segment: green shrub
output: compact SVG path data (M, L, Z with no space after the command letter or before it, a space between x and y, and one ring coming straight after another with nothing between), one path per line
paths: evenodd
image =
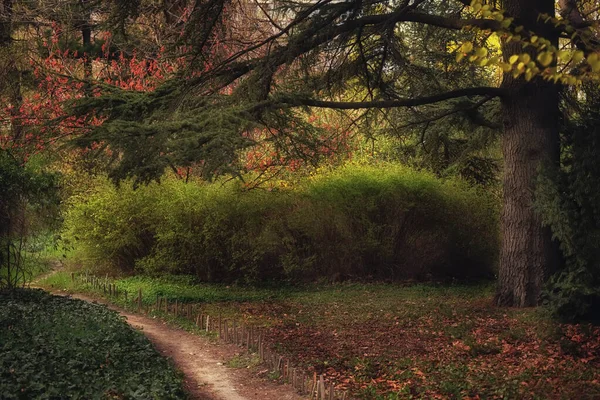
M547 169L539 178L536 195L536 205L544 220L545 225L551 228L554 239L559 243L563 258L563 265L549 281L545 295L545 302L555 316L567 321L584 320L600 321L600 194L596 188L600 185L600 165L598 161L600 154L600 111L600 90L595 85L582 87L586 101L573 113L577 117L568 121L562 128L562 152L560 169Z
M32 239L36 236L42 236L46 231L57 227L59 220L58 176L53 173L49 173L34 162L26 163L16 158L8 150L0 149L0 288L11 288L23 286L30 280L36 269L35 257L40 249Z
M70 244L76 243L81 253L85 255L84 262L97 268L106 267L115 267L126 272L132 272L135 261L145 256L155 243L153 227L157 225L155 212L156 204L161 188L151 184L141 190L134 190L131 185L125 184L116 187L106 179L98 178L96 182L96 191L88 197L81 196L71 200L72 204L68 212L65 236Z
M0 398L8 399L185 399L181 379L170 364L156 352L145 337L126 324L118 314L104 306L58 296L52 296L40 290L20 290L0 293Z
M496 205L491 197L457 180L440 180L427 173L387 164L375 167L351 165L306 179L292 189L243 191L237 181L224 184L188 183L172 178L133 190L128 183L116 188L107 184L93 196L76 203L67 216L67 236L78 239L90 265L98 265L104 260L126 272L135 268L149 274L192 274L204 281L216 282L281 280L298 281L353 279L401 280L416 279L479 278L492 276L498 246Z
M326 276L367 277L383 279L479 278L492 275L497 246L496 210L492 199L461 182L453 180L442 181L427 173L395 165L374 166L348 166L317 177L306 183L304 190L310 205L301 209L300 231L311 238L315 247L312 253L317 255L317 275L325 269Z

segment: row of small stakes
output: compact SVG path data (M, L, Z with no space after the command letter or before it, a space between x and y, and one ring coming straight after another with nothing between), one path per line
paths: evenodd
M223 319L220 315L215 317L197 311L193 304L183 304L176 300L170 303L166 297L156 296L156 302L152 305L144 305L142 301L143 297L142 289L138 288L136 297L131 299L132 303L137 304L138 312L147 314L154 310L190 320L201 330L208 332L218 332L218 336L221 340L246 348L248 352L256 352L261 362L291 385L302 395L308 395L310 399L325 400L349 400L348 392L336 390L333 383L326 383L323 375L317 376L316 372L310 376L292 365L290 360L274 352L265 344L261 330L253 326L238 324L236 320ZM81 282L91 285L93 289L102 290L105 295L116 298L122 297L128 303L128 291L118 289L116 284L109 282L107 278L101 278L85 273L76 275ZM73 272L70 276L74 282L77 277Z

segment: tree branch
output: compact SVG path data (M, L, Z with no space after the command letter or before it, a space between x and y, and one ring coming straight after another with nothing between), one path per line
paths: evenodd
M506 94L503 89L491 87L475 87L471 88L460 89L434 95L414 98L357 102L345 102L329 101L306 98L281 98L275 101L263 102L254 107L265 108L278 104L285 104L292 107L299 106L348 110L358 109L410 107L431 104L455 98L470 96L502 97Z

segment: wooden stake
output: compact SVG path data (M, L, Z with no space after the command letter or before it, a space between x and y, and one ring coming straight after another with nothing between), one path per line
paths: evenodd
M286 362L284 368L284 378L288 379L288 381L290 377L289 364L289 360L286 360Z
M206 331L208 334L209 330L210 322L209 318L210 318L208 314L206 317Z
M142 290L140 287L138 290L138 312L141 312L142 304Z
M218 324L219 334L219 338L222 338L222 317L220 312L219 315Z
M237 326L235 318L233 321L233 338L232 343L236 344L236 345L238 344L237 333Z

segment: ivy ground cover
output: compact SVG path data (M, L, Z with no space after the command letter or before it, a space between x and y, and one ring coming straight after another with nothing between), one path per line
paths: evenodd
M22 290L11 292L0 292L0 399L185 399L181 378L168 361L159 355L144 336L130 327L115 313L104 306L64 297L50 295L40 290Z

